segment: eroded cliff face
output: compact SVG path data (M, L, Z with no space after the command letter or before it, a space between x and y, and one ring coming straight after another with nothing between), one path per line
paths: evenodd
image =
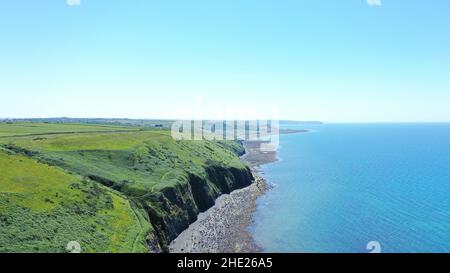
M235 167L228 167L211 165L206 167L203 175L189 174L186 180L165 188L158 192L150 194L140 201L144 204L150 220L155 229L155 233L162 251L167 251L169 243L175 238L192 223L197 220L197 215L213 206L217 197L221 195L250 185L254 180L252 173L248 167L239 168Z

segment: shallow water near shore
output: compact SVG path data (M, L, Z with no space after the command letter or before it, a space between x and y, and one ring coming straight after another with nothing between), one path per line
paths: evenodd
M331 124L327 125L309 125L301 127L311 129L311 133L286 135L281 135L281 146L278 152L279 161L262 166L263 176L277 187L259 198L250 231L255 241L267 252L369 252L366 248L369 241L379 241L382 252L450 252L450 124Z

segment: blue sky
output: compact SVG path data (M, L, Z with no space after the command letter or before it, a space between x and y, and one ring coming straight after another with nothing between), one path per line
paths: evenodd
M49 117L60 116L83 117L173 118L180 118L180 108L188 108L198 99L219 113L225 108L278 107L279 118L342 122L450 121L450 5L449 0L382 0L379 6L369 6L366 0L117 0L81 0L80 5L69 6L65 0L13 0L0 3L0 88L2 103L0 117ZM203 112L205 118L212 115L212 109Z

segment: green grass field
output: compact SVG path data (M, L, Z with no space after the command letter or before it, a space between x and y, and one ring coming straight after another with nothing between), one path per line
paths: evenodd
M65 252L67 243L71 241L79 241L84 252L137 252L145 250L144 237L150 226L141 226L141 219L138 219L128 200L116 192L94 182L84 180L78 176L67 173L59 168L46 165L24 156L8 154L4 151L0 151L0 224L2 232L0 234L0 252ZM131 244L135 238L140 244Z
M244 152L242 146L234 142L196 141L176 141L171 138L169 130L144 130L134 127L73 124L21 123L13 124L0 123L0 227L0 252L64 252L68 241L79 241L84 252L148 252L146 241L154 229L163 239L163 244L176 232L188 223L201 207L197 207L213 198L223 191L217 182L210 182L206 170L212 166L245 170L245 166L235 154ZM232 183L235 174L227 173L226 183ZM190 189L199 183L199 188L193 197ZM198 191L207 196L205 201L198 198ZM198 177L202 181L192 185L193 177ZM175 226L168 231L160 231L171 224ZM156 226L151 224L150 218L154 219Z
M99 132L106 131L137 130L139 129L124 126L102 125L72 124L41 123L22 122L16 123L12 123L0 122L0 137L20 136L25 135L31 135L67 133L82 132Z

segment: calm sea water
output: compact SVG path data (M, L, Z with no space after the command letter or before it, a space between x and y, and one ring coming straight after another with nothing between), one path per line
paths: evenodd
M258 200L258 209L254 216L254 223L250 229L256 241L268 252L368 252L366 246L369 241L378 241L381 245L381 252L450 252L450 124L387 124L355 125L332 124L328 125L306 126L313 130L311 133L281 136L281 146L279 150L280 161L263 166L264 176L272 183L276 184L275 188Z

